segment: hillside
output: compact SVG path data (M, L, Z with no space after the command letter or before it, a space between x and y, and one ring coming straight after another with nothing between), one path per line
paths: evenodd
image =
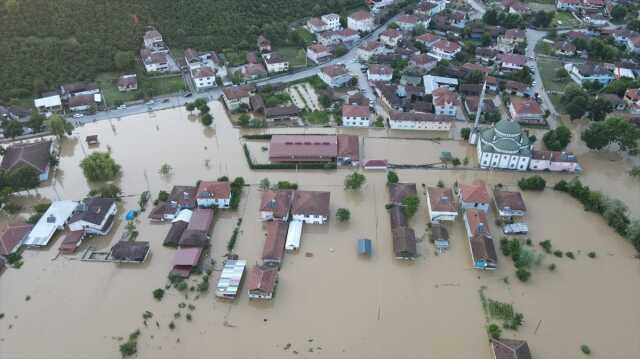
M289 41L288 23L304 17L329 12L343 12L361 5L363 0L206 0L196 1L174 0L92 0L3 0L4 4L0 5L0 63L4 64L0 76L0 99L26 97L54 87L64 82L94 79L101 72L123 70L115 67L114 56L119 51L127 51L131 55L137 53L142 41L142 34L146 26L156 26L170 47L179 48L193 47L202 49L253 48L257 34L265 32L276 44Z

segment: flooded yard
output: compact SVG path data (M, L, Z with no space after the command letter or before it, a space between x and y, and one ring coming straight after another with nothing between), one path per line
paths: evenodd
M525 324L516 332L503 330L503 337L527 339L535 358L581 358L580 345L588 344L594 358L640 358L640 346L634 338L640 330L640 310L635 303L640 294L637 278L640 264L631 245L614 233L599 216L583 211L578 201L549 189L541 193L524 192L533 248L542 253L538 241L550 239L555 248L576 253L576 260L546 254L527 284L516 280L513 262L500 253L497 272L473 271L462 219L448 225L451 249L438 256L426 235L427 217L423 185L433 186L441 179L447 186L482 179L492 186L499 183L513 189L522 173L442 170L398 170L401 182L417 182L421 205L410 224L422 242L418 243L419 258L411 264L393 259L387 204L386 173L364 172L368 180L360 192L344 191L343 180L352 170L324 171L250 171L244 158L239 130L232 128L220 104L213 101L214 128L204 128L182 108L87 125L74 131L73 137L64 142L60 167L51 183L36 192L51 199L81 199L91 189L77 163L89 152L110 150L124 173L118 182L125 194L119 214L136 207L137 197L142 191L170 190L173 185L193 185L199 179L243 176L248 184L237 212L222 211L216 216L210 255L218 269L238 218L243 217L235 252L251 266L260 261L265 233L258 211L261 194L256 185L265 176L273 183L284 180L299 183L300 189L331 191L331 219L327 225L305 225L299 253L285 255L275 299L269 303L249 302L245 288L234 302L216 300L212 292L220 272L214 271L209 283L212 290L196 299L197 292L168 290L160 303L153 298L152 291L165 286L175 250L161 245L170 225L149 223L145 213L138 221L139 240L151 242L152 257L142 266L82 262L73 257L56 257L59 240L45 250L25 250L23 268L6 270L0 280L0 358L119 357L118 346L136 329L142 330L138 346L139 357L152 358L230 358L490 358L485 319L479 295L480 288L486 286L486 296L509 303L524 314ZM459 142L383 138L388 131L342 129L338 132L367 136L361 154L366 159L385 158L394 163L415 164L437 162L442 150L475 163L474 149ZM585 157L582 181L628 203L635 217L640 216L639 187L622 178L623 160L612 163L598 154L578 154ZM126 230L120 222L110 237L92 239L82 245L80 252L90 246L107 249ZM369 238L374 242L372 258L357 257L356 239ZM342 206L351 210L351 220L344 224L335 220L335 211ZM84 137L99 134L100 147L88 149ZM171 177L160 176L158 171L165 162L174 168ZM490 215L490 224L498 250L501 236ZM303 129L270 129L268 133L303 133ZM549 184L570 176L544 174ZM313 129L313 133L336 133L335 129ZM154 314L144 325L142 315L146 310ZM181 303L195 305L193 311L179 307ZM552 273L546 267L553 262L558 266ZM586 255L592 250L598 254L593 260ZM187 312L192 313L192 322L184 319Z

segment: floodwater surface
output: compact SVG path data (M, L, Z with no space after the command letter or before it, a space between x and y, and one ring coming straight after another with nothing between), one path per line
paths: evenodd
M442 180L447 186L483 179L491 186L501 184L513 189L521 173L449 170L399 170L400 181L417 183L422 206L410 223L416 232L420 256L414 263L402 263L393 258L388 215L384 207L388 201L385 173L366 173L367 182L361 191L344 191L343 180L352 171L250 171L244 158L238 130L232 128L219 102L210 104L215 128L204 128L181 108L91 124L77 129L63 145L60 166L53 181L36 192L51 199L81 199L90 189L78 164L89 152L110 150L124 173L118 183L125 194L120 214L136 206L138 194L147 189L155 196L159 190L225 176L243 176L247 182L238 212L223 211L215 218L210 259L218 270L238 217L244 218L234 252L251 265L260 261L265 232L258 211L261 193L255 184L266 177L273 183L286 180L299 183L301 189L331 191L331 213L342 207L352 210L349 223L339 223L332 218L327 225L305 225L299 253L285 255L275 299L268 303L250 302L244 289L234 302L216 300L212 292L167 290L161 302L153 299L152 290L165 287L175 249L161 246L169 225L149 223L144 213L136 222L140 240L151 241L152 256L141 266L80 262L77 255L56 257L59 240L42 250L25 250L23 268L6 270L0 281L0 358L119 358L118 348L134 330L140 329L138 356L149 358L476 358L490 358L485 316L478 293L483 286L487 297L510 303L525 316L525 323L517 332L504 330L503 337L527 339L535 358L581 358L580 345L589 345L594 358L640 358L637 334L640 330L640 310L635 302L640 297L639 262L632 247L610 229L600 217L583 211L579 203L567 195L549 190L539 193L525 193L533 250L543 253L537 242L550 239L555 249L575 252L576 260L545 255L527 283L517 281L512 261L499 253L499 268L495 273L473 271L462 220L449 224L451 249L437 256L428 238L424 188ZM473 156L473 148L453 141L438 142L412 139L384 139L385 130L356 130L365 137L363 157L392 159L405 164L422 164L437 161L442 150L460 157ZM623 160L612 162L586 152L582 181L626 202L638 217L638 186L615 174L626 166ZM125 229L120 221L111 236L89 240L80 247L109 248ZM372 238L374 252L370 259L356 256L356 239ZM87 148L84 137L99 134L99 148ZM164 162L173 167L173 173L165 178L157 172ZM544 174L549 183L571 176ZM214 289L219 272L214 270L209 286ZM497 249L500 236L490 217ZM189 285L198 285L201 275L193 275ZM153 312L153 317L143 321L143 312ZM553 262L558 268L551 273L546 267ZM592 250L598 254L593 260L586 255Z

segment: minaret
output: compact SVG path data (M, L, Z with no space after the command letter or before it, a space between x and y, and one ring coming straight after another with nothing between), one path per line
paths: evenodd
M479 123L482 111L483 104L486 88L486 77L485 79L480 96L477 111L476 109L476 114L473 128L472 129L469 138L469 143L472 144L476 144L478 135L479 135Z

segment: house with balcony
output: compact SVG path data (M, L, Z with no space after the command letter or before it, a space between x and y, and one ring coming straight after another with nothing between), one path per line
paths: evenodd
M352 77L346 68L345 64L335 64L322 67L318 73L318 77L330 87L339 87L343 86L350 81Z
M446 40L439 40L433 45L429 54L433 57L439 60L452 60L462 49L458 43Z
M468 239L472 262L472 267L476 269L487 270L493 270L497 269L497 254L492 236L489 227L489 223L485 212L474 208L465 209L464 218L465 227Z
M523 98L511 97L509 107L509 113L512 119L520 123L539 125L544 125L545 123L544 113L537 102L530 98Z
M564 67L569 73L571 78L577 83L581 85L589 80L591 82L596 81L602 85L606 85L614 80L613 71L600 64L588 63L582 64L565 64Z
M306 53L307 58L313 62L318 64L330 61L333 56L332 52L329 48L323 45L319 44L315 44L308 47Z
M347 104L342 106L342 126L347 127L370 127L370 112L368 106L355 105Z
M459 103L458 94L452 91L445 87L439 87L432 92L432 99L436 115L456 116Z
M437 115L432 113L416 112L407 112L394 111L390 113L389 123L390 129L407 130L445 131L449 131L453 124L454 118L449 116L441 115Z
M430 219L431 222L450 221L455 221L458 215L458 211L453 192L451 188L439 187L427 187L427 203Z
M272 73L285 72L289 70L289 62L281 55L277 53L274 52L270 53L266 53L262 55L268 73Z
M349 29L361 32L368 32L372 31L375 27L374 18L371 13L367 11L362 10L351 14L347 18L347 26Z

